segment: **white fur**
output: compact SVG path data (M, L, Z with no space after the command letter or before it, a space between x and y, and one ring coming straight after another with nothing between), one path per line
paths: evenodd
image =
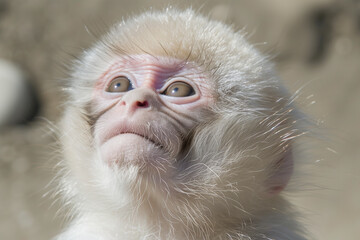
M70 214L73 218L68 228L56 240L87 239L111 240L120 239L224 239L253 240L257 239L300 240L305 238L290 204L279 193L273 194L268 189L278 184L286 185L287 180L278 174L291 174L290 167L275 164L291 151L293 139L302 134L298 124L296 112L288 96L279 82L271 64L247 42L241 32L237 33L224 24L200 16L191 10L182 11L168 10L161 12L148 12L114 26L107 35L76 62L69 84L70 94L62 124L61 142L63 147L63 175L60 190L67 204L72 206ZM93 141L85 109L91 102L91 90L95 82L119 55L129 55L133 54L150 54L156 56L167 56L194 62L206 72L214 89L215 104L196 129L190 152L185 159L189 164L180 170L176 178L151 181L147 178L142 178L137 167L114 169L108 167L101 160Z

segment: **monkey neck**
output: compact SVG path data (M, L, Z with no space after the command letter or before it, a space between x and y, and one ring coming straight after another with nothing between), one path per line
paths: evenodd
M233 239L269 239L276 231L285 232L295 240L303 239L300 235L296 235L302 230L292 231L286 229L299 229L298 224L291 217L287 217L284 213L289 214L291 207L288 202L280 196L276 196L270 199L272 208L264 208L261 213L244 213L245 210L233 209L229 209L229 206L221 205L215 202L211 205L206 201L188 200L178 200L170 199L161 201L157 198L151 196L147 196L141 201L137 201L140 199L129 198L127 203L117 210L112 209L107 206L107 210L97 211L83 216L84 219L94 219L94 222L98 224L100 219L104 219L103 226L97 226L101 229L108 229L111 235L119 237L113 239L141 239L145 236L151 235L155 237L149 239L163 240L168 239L221 239L230 233L234 236ZM261 216L261 218L254 217ZM242 236L237 238L235 236Z

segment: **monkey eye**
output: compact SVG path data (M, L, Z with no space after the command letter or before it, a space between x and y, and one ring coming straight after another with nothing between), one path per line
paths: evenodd
M192 86L184 82L174 82L167 87L162 94L173 97L187 97L195 94L195 91Z
M125 92L130 90L133 89L132 85L130 81L127 77L123 76L118 76L112 80L110 84L106 90L106 92Z

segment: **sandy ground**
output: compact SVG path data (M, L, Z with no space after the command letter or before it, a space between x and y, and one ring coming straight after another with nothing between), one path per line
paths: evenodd
M284 0L252 1L241 0L225 1L156 1L134 0L130 1L72 0L33 0L29 1L17 0L0 0L0 57L15 62L27 73L31 82L36 88L41 104L41 110L36 120L26 125L8 127L0 130L0 239L23 240L42 240L49 239L57 233L63 225L62 217L57 215L58 205L52 205L53 200L47 195L48 187L54 173L52 169L55 160L51 156L54 139L52 123L57 121L61 113L61 81L66 75L65 65L104 32L108 25L122 18L152 8L163 8L169 6L191 6L203 13L232 24L237 29L245 28L249 33L249 41L256 44L261 51L273 56L281 76L293 93L301 89L297 103L317 123L320 139L306 144L302 156L307 163L306 170L309 174L302 176L310 183L299 192L290 196L305 215L304 221L313 235L310 239L328 240L351 239L360 239L360 102L360 1L350 0L335 1L321 0L288 1ZM85 26L91 29L92 35L87 32Z

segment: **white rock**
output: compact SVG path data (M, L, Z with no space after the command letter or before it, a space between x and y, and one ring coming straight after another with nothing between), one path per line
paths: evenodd
M26 80L25 76L18 66L6 60L0 59L0 127L11 124L25 122L30 115L34 108L34 99L32 95L33 94Z

